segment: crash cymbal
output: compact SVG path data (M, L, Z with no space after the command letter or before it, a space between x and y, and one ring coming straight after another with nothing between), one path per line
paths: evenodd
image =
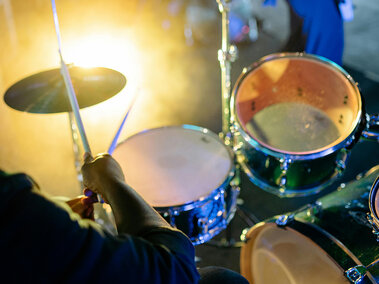
M49 113L70 112L71 108L64 81L59 68L45 71L35 74L19 81L10 87L6 92L4 96L4 101L11 107L17 110L33 113ZM104 101L110 98L122 90L126 83L126 79L124 75L114 70L102 67L89 68L85 68L70 66L69 71L70 75L77 99L80 108L88 107Z

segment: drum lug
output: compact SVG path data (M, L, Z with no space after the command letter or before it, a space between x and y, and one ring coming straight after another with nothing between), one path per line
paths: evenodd
M372 225L372 232L376 237L377 242L379 242L379 229L375 223L374 224L374 220L370 213L367 213L367 218L368 222Z
M204 218L199 218L197 222L197 225L199 230L202 234L206 234L208 231L208 227L209 221L207 217L202 217Z
M337 176L339 176L345 171L346 167L346 162L347 154L348 154L346 149L342 149L340 153L337 155L339 155L338 160L336 163L336 170Z
M250 228L247 228L243 229L240 236L240 240L245 243L247 243L249 239L248 237L247 239L247 233L249 232Z
M294 214L290 214L292 215L280 215L275 222L279 227L284 227L288 225L288 224L294 220Z
M162 214L163 218L165 218L168 223L173 227L176 228L175 220L175 216L178 216L179 214L179 212L178 211L171 208L170 207L167 211Z
M346 271L345 272L346 277L348 278L351 283L355 283L358 284L366 274L367 273L367 269L366 267L362 265L358 265L349 269Z
M281 172L277 180L277 182L280 187L279 191L281 195L283 193L284 195L287 182L287 172L289 168L289 166L292 162L292 160L287 158L283 158L279 160L281 164L280 165Z
M344 171L346 167L345 160L340 160L338 161L337 162L336 167L336 171L338 176L342 174Z
M379 114L374 114L370 116L371 115L366 114L365 119L366 117L367 124L366 122L366 126L362 133L362 137L367 140L376 141L378 142L379 140L379 128L378 130L379 122Z
M230 130L233 136L233 150L234 152L238 152L243 146L243 143L240 138L240 133L238 127L235 123L232 123L230 127Z
M308 205L307 204L306 212L305 210L307 217L313 218L312 219L314 223L314 217L319 217L322 212L322 203L319 201L315 201L315 202Z

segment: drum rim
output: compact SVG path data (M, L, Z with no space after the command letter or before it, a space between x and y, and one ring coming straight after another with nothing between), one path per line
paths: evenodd
M244 68L237 81L233 89L230 104L232 125L243 138L243 139L253 147L258 149L266 154L279 158L284 158L294 160L311 160L325 156L330 154L353 143L355 139L355 134L359 129L360 125L364 120L364 113L362 97L356 82L354 80L351 75L340 66L332 61L322 56L296 52L285 52L283 53L274 53L263 57L249 66ZM304 58L326 64L342 74L348 81L353 88L358 100L358 112L350 128L351 130L349 134L338 143L334 143L340 139L338 139L328 145L312 151L300 152L295 152L279 150L264 144L258 140L253 138L248 134L236 113L236 99L242 83L247 76L254 70L261 66L263 63L282 58Z
M377 231L379 231L379 217L376 213L375 206L375 197L376 195L379 191L379 175L374 182L371 188L369 195L369 205L370 215L372 216L373 220L373 226L375 226Z
M349 269L358 265L363 265L359 260L345 245L332 235L320 227L314 224L307 222L303 222L299 220L294 219L287 223L286 225L282 226L275 224L278 219L284 215L280 215L266 221L261 222L255 225L241 235L241 239L243 239L245 243L249 243L250 237L253 232L258 229L262 229L262 227L268 224L272 226L277 226L278 228L289 229L298 234L300 234L310 240L330 257L341 270L342 273L346 272ZM325 243L329 244L341 254L342 253L348 257L348 261L345 261L341 266L341 261L331 254L325 247ZM252 247L245 244L242 245L240 258L241 268L241 273L246 273L245 269L248 264L243 265L243 258L249 251L246 252L246 249ZM249 277L251 277L251 271L247 271ZM318 238L311 238L310 235L314 235ZM342 275L347 279L348 279L345 274Z
M233 163L235 155L233 151L226 145L223 142L217 134L207 128L188 124L181 124L177 125L171 125L149 128L145 129L130 136L126 138L117 144L115 151L119 146L136 137L152 131L158 131L164 129L182 129L189 130L202 133L208 135L212 137L224 147L227 151L231 163L228 171L225 177L223 182L216 188L209 192L208 195L204 195L195 200L192 200L186 203L181 204L177 204L170 206L153 206L157 211L161 210L168 209L178 212L178 213L190 210L195 208L211 199L215 198L223 190L227 187L233 178L235 174L236 170L236 165Z

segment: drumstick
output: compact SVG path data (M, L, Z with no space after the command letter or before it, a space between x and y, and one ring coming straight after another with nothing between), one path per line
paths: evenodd
M108 151L109 154L112 155L117 145L118 139L125 123L128 116L136 100L138 94L138 90L137 89L137 94L134 96L130 106L127 111L116 133L114 138L113 139L109 148Z
M82 121L80 116L78 103L69 73L66 65L63 59L61 47L61 40L57 13L56 11L55 0L51 0L55 27L58 43L58 49L60 58L61 68L61 73L63 77L70 102L72 110L74 114L85 152L91 154L91 152L87 138Z

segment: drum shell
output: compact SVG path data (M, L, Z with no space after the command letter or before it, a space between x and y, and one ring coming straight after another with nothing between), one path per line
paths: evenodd
M324 251L345 271L353 267L360 265L367 266L379 259L379 247L371 230L371 226L366 217L368 212L368 196L372 183L379 174L379 167L375 167L373 170L369 171L367 176L338 189L338 190L321 198L315 203L293 212L280 216L278 216L256 225L243 237L248 241L254 233L257 234L261 228L270 224L274 224L285 230L291 229L299 233L312 241L316 244ZM360 283L376 283L375 280L379 282L379 264L375 264L368 269L369 274L364 277ZM243 274L249 275L248 266L242 263L246 260L246 256L249 252L243 247L241 251L241 270ZM284 216L288 217L288 222L282 222Z
M282 158L267 154L257 148L253 147L248 143L239 138L240 143L243 145L237 152L237 158L243 169L250 179L254 183L259 187L271 193L284 197L295 197L306 196L310 194L316 194L332 182L343 172L345 165L348 161L349 155L349 151L344 148L335 151L325 156L312 159L293 160L287 164L286 175L282 174L286 157ZM284 187L281 183L283 176L287 179Z
M228 224L234 216L236 209L236 203L239 192L239 188L229 184L234 177L234 172L232 172L229 177L220 188L216 189L207 197L187 204L174 207L154 207L166 221L174 227L178 228L190 238L191 242L195 245L201 244L206 242L226 228Z
M357 86L349 74L340 67L332 62L322 57L305 54L293 53L283 53L281 54L273 54L265 57L244 70L238 79L233 91L230 105L231 111L232 129L235 139L235 150L237 154L237 159L252 182L261 188L267 191L282 197L287 197L304 196L317 193L335 180L343 171L348 160L349 152L351 148L360 138L367 123L366 114L363 107L363 101ZM277 59L304 59L322 64L335 71L344 77L344 84L348 85L356 101L359 110L351 125L348 135L344 134L338 143L331 143L329 148L321 148L312 152L289 152L269 147L249 134L237 111L238 107L238 96L240 92L244 91L244 82L252 72L259 70L264 63L271 61L275 61Z

